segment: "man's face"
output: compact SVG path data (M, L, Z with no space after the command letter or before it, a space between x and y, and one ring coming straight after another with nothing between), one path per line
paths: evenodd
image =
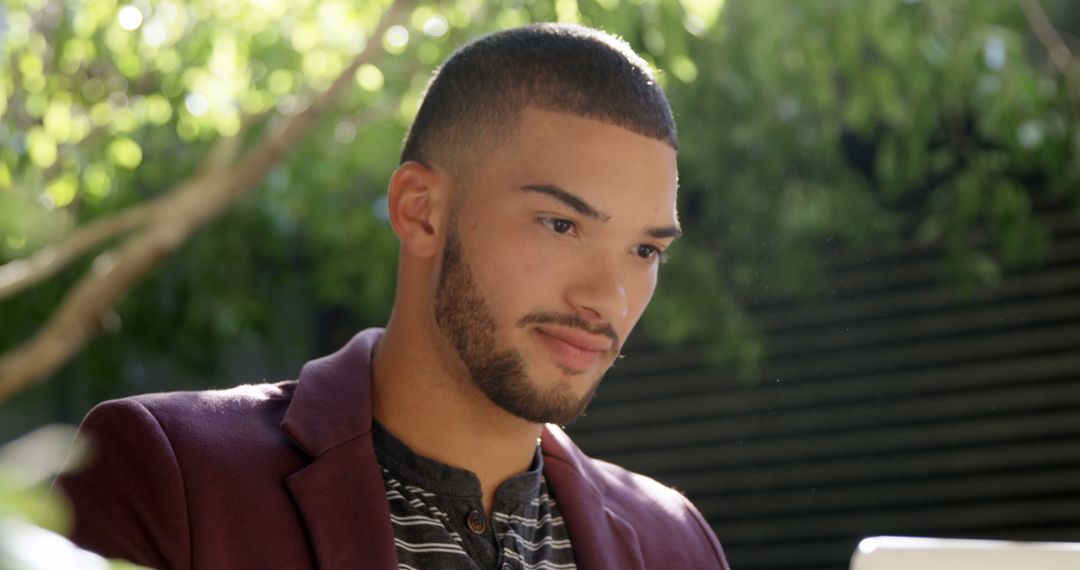
M436 296L436 322L482 392L501 408L528 421L567 424L582 413L653 294L661 254L679 233L675 208L677 177L675 153L666 143L597 121L529 108L523 112L515 137L473 168L470 187L459 189L446 241Z

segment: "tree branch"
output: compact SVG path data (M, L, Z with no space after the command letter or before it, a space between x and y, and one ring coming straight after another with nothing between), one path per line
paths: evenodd
M28 341L0 356L0 402L27 385L51 373L68 360L101 330L101 317L153 268L186 241L192 232L224 211L237 198L252 190L266 175L298 142L325 111L345 90L357 69L375 58L381 51L381 37L398 18L410 0L394 0L379 22L365 47L331 85L304 110L288 119L279 131L268 133L238 164L223 170L208 168L172 189L153 205L147 204L149 213L129 216L135 220L126 220L126 230L142 226L141 230L117 246L101 254L94 262L90 270L74 285L42 328ZM123 232L110 225L113 236Z
M150 223L157 214L163 210L168 211L170 203L175 201L175 191L169 191L164 194L76 228L58 244L46 246L25 259L14 260L0 266L0 301L18 293L50 277L80 256L102 243ZM210 173L223 171L234 161L239 152L244 134L256 117L249 117L236 135L219 140L210 151L197 177L205 177Z
M1060 72L1065 74L1072 60L1071 52L1060 35L1050 22L1040 4L1035 0L1020 0L1020 5L1032 28L1037 37L1047 50L1052 61L1058 68Z
M1037 0L1019 0L1020 5L1033 31L1048 53L1051 60L1062 75L1074 109L1080 112L1080 72L1077 68L1074 56L1058 30L1052 25L1042 7Z
M125 233L147 222L152 215L154 203L148 202L136 206L130 207L115 215L95 221L75 229L59 244L41 249L28 258L12 261L0 266L0 300L18 293L53 275L83 253L103 242Z

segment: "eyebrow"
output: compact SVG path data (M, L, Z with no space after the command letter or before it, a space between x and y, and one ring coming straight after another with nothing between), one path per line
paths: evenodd
M548 195L554 197L584 216L606 222L610 220L611 216L598 210L579 197L565 190L553 185L541 184L531 184L520 187L521 190L527 192L534 192Z
M604 222L610 221L611 216L598 210L589 204L585 200L574 194L556 186L548 184L531 184L520 187L521 191L545 194L557 199L584 216ZM649 228L645 230L645 234L655 239L679 238L684 233L678 225L669 226Z
M646 229L646 234L656 239L663 239L670 238L677 239L683 235L681 228L676 225L652 228Z

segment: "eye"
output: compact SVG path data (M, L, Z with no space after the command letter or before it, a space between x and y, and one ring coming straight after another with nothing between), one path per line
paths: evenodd
M567 219L548 217L543 217L538 219L539 221L554 232L558 234L567 234L571 232L575 229L575 223L572 221Z
M667 255L658 247L648 244L642 244L637 247L637 255L643 259L650 260L657 260L661 263L665 263L668 259Z

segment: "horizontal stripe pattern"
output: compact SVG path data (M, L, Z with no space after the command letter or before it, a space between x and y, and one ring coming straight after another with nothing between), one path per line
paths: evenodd
M468 512L468 505L455 507L454 502L463 502L460 497L443 497L414 485L404 484L386 468L382 468L395 538L400 570L443 569L484 569L508 564L517 570L572 570L576 568L572 546L556 502L550 495L546 482L541 479L537 497L529 501L500 501L497 494L495 508L506 507L508 512L494 511L483 534L477 534L469 529L466 516L450 516L448 512Z

